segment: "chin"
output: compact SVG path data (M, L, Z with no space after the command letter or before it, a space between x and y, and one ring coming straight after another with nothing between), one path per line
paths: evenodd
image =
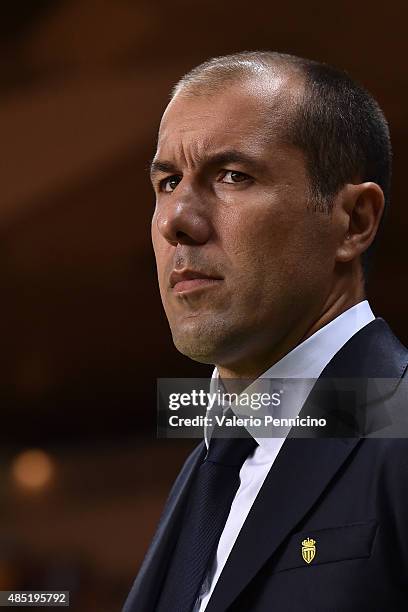
M172 335L174 344L178 351L184 355L195 361L206 364L217 364L221 363L244 343L245 334L241 328L233 324L231 320L226 320L219 316L217 318L213 315L204 319L198 320L198 317L193 317L188 321L184 320L182 325L171 326Z
M212 364L217 363L217 358L225 347L226 343L225 333L216 326L210 326L208 323L199 325L195 324L190 324L182 328L172 329L172 335L174 344L178 351L184 355L195 361L206 364Z
M189 338L184 337L182 338L173 336L173 341L176 348L179 352L193 360L205 364L214 364L216 361L216 357L217 351L215 351L213 346L209 346L207 342L200 340L199 337Z

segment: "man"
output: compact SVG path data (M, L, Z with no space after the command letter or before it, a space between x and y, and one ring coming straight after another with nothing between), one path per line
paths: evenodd
M157 151L152 166L152 180L157 199L151 227L161 295L176 347L194 360L216 364L214 380L254 380L266 376L283 379L390 379L393 393L399 387L408 363L408 354L382 319L375 319L365 297L365 280L371 251L389 195L391 149L386 121L374 99L342 72L316 62L270 52L247 52L210 60L187 74L177 85L160 125ZM349 426L350 437L258 439L250 430L248 438L224 441L207 436L187 460L173 488L153 542L123 610L127 612L324 611L406 610L408 606L408 445L405 439L371 439L354 436ZM318 410L333 414L332 396L322 395L316 399ZM297 410L306 410L312 400L309 387ZM386 404L377 401L375 413L381 415ZM348 404L352 422L357 418Z

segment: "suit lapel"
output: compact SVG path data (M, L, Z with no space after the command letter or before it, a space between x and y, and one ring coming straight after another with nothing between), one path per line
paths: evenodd
M151 612L154 608L154 603L158 596L162 580L177 536L179 531L184 505L190 485L196 470L204 458L205 452L205 446L202 442L193 452L187 460L174 485L168 499L155 535L124 606L123 612Z
M288 536L292 532L322 494L340 468L360 443L359 438L287 438L280 451L252 507L220 577L205 612L217 612L228 608ZM321 377L379 377L400 378L407 366L408 353L395 337L382 319L376 319L351 338L335 356L322 373Z
M206 612L214 612L227 609L238 595L248 584L310 509L358 443L359 439L286 439L263 485L234 546L210 600Z

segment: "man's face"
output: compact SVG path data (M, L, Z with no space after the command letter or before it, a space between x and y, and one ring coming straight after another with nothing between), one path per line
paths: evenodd
M281 136L285 122L290 115L295 85L281 76L264 88L249 84L230 85L219 93L187 95L179 93L167 107L160 126L157 152L152 167L152 179L156 195L156 206L152 221L152 234L161 296L176 347L183 353L196 360L228 367L256 358L289 335L300 325L313 323L328 295L334 264L334 243L329 215L314 211L310 203L308 175L303 152L285 143Z

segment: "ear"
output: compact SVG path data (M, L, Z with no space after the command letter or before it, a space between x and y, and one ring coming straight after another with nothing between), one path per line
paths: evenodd
M384 195L382 190L376 183L366 182L357 185L348 184L341 190L336 198L333 212L336 218L336 224L338 228L338 237L339 241L336 253L336 261L344 263L351 261L360 256L367 250L374 240L384 209Z

